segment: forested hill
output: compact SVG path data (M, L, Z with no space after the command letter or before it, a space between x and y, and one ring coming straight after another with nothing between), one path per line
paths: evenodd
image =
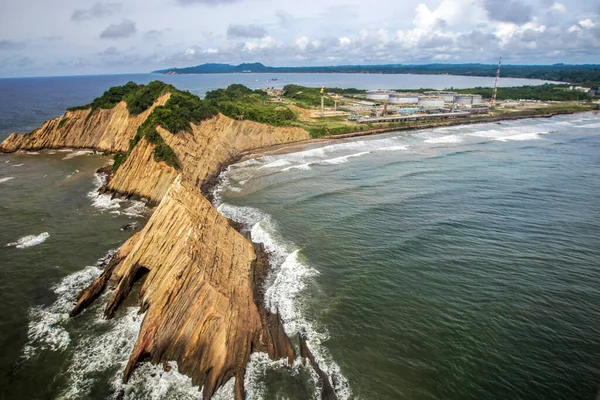
M497 65L485 64L434 64L412 65L393 64L385 65L354 65L303 67L271 67L258 63L236 65L224 64L204 64L196 66L183 68L172 68L154 71L156 73L191 74L216 73L239 73L243 72L266 73L385 73L440 74L446 74L470 76L495 76ZM501 75L505 77L539 79L568 82L597 87L600 83L600 64L575 65L555 64L553 65L503 65Z

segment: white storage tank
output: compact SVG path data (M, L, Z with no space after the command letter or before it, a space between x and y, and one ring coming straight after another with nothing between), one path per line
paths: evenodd
M419 107L424 108L443 108L444 106L444 99L440 97L434 96L423 96L419 97L418 102Z
M457 95L455 98L455 102L459 104L470 105L477 104L481 104L482 102L482 96L480 95L468 94L460 94L462 95Z
M414 104L418 103L419 99L419 94L413 93L391 93L389 96L389 103L396 104Z
M396 93L391 91L377 90L370 90L366 92L365 98L371 100L385 101L389 100L390 94Z
M443 98L445 102L454 102L455 100L455 96L457 96L457 93L448 91L434 91L432 92L425 92L425 95L431 96L435 96Z

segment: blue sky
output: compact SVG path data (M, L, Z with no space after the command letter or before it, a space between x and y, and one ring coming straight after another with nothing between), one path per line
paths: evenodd
M347 0L278 0L105 0L22 0L0 3L0 76L19 76L146 72L159 68L188 66L209 62L237 63L258 61L275 66L445 62L452 63L473 62L494 63L501 54L506 63L524 64L575 63L600 63L600 3L595 1L571 0Z

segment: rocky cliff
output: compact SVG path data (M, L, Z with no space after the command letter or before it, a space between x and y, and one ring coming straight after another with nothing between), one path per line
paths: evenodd
M135 281L144 279L140 295L140 303L145 315L136 344L124 373L125 382L139 361L162 362L172 360L177 361L179 370L191 377L194 383L202 387L203 399L209 399L218 388L235 376L235 399L244 399L244 372L252 351L265 351L274 359L295 357L295 353L278 317L265 310L261 285L268 268L266 257L258 248L233 228L229 220L222 216L202 194L201 188L227 164L244 152L267 146L309 139L308 132L298 128L280 128L247 121L237 121L221 115L191 126L190 132L171 133L159 127L157 129L164 142L172 148L177 158L177 168L155 161L153 144L143 138L137 144L103 190L126 196L141 196L158 205L144 228L125 243L110 262L102 275L80 294L72 315L78 315L107 289L113 290L105 312L110 318L129 293ZM0 146L0 150L9 151L64 147L82 147L105 151L126 151L138 128L152 109L134 117L128 115L124 101L110 110L100 110L88 117L89 110L68 112L61 118L49 121L30 135L12 135ZM168 98L168 93L159 98L151 108L164 104Z
M124 100L111 109L99 109L91 113L92 109L68 111L60 117L45 122L41 127L29 134L11 134L0 146L0 151L9 152L20 150L32 150L66 148L86 148L107 152L126 151L129 145L129 141L134 137L138 128L157 106L164 105L170 97L170 93L165 93L148 109L136 116L131 116L127 109L127 105Z

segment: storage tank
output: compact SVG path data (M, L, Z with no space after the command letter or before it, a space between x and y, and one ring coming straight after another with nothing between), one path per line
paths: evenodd
M457 95L455 98L455 102L459 104L471 105L474 104L481 104L482 102L482 96L480 95L466 94L460 94L462 95Z
M396 104L414 104L418 103L419 99L419 94L413 93L391 93L389 96L389 103Z
M445 102L454 102L456 94L458 93L447 91L434 91L430 92L425 92L425 95L432 96L440 97L444 99Z
M423 96L419 97L418 102L419 107L424 108L440 108L444 107L444 99L440 97L434 96Z
M378 90L370 90L366 92L365 98L371 100L385 101L389 100L389 95L395 93L395 92L390 91Z

